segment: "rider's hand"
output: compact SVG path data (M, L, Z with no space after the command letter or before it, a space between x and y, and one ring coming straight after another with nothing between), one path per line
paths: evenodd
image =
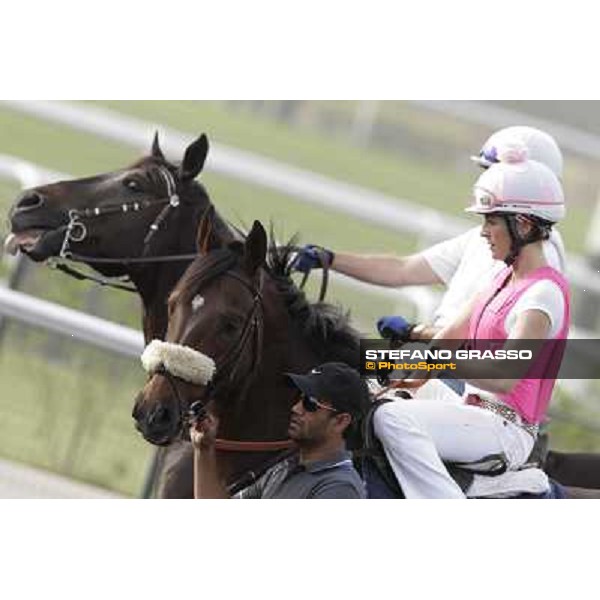
M195 450L207 450L214 447L218 425L218 418L207 412L203 417L195 421L193 421L190 427L190 439Z
M292 270L308 273L312 268L322 268L322 254L325 253L328 265L332 264L334 257L334 253L330 250L311 244L305 246L298 251L297 255L292 264Z
M382 316L377 322L377 328L380 335L384 338L394 341L409 341L411 332L415 325L410 323L402 316Z

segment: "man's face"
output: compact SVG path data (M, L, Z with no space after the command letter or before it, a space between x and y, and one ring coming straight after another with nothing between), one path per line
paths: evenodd
M290 438L300 444L311 445L317 445L327 440L333 435L339 435L339 430L340 426L339 421L340 414L335 411L327 401L318 399L319 404L314 411L307 410L301 394L297 400L292 409L288 434Z

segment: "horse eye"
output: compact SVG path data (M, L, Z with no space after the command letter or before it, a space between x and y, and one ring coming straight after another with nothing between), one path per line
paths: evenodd
M237 332L241 327L241 323L239 319L235 317L225 317L220 325L220 333L224 335L231 335Z
M138 192L142 191L140 184L135 180L133 179L126 179L124 182L125 187L126 187L131 191Z
M222 326L222 328L223 332L227 333L231 333L235 332L237 328L235 323L232 321L226 321Z

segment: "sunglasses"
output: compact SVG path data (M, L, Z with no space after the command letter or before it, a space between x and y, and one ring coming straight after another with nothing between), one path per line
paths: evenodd
M310 412L316 412L320 408L336 413L339 412L337 409L328 406L322 403L318 400L312 396L307 395L303 393L300 393L299 398L305 411Z

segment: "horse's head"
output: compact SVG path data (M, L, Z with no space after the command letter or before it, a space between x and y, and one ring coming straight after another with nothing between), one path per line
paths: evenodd
M26 190L15 202L10 212L11 233L6 242L7 251L14 252L19 248L35 261L42 261L53 256L79 255L80 259L138 257L144 254L155 255L168 250L181 239L181 229L192 222L190 211L202 211L210 205L205 190L193 180L203 168L208 151L208 140L203 134L187 148L180 165L175 165L166 160L160 148L156 134L150 154L127 168L86 178L59 182ZM108 275L119 275L124 273L122 265L103 265L93 264L95 268Z
M169 298L169 323L166 343L155 342L149 346L144 354L145 366L152 375L136 400L133 412L137 427L149 442L161 445L170 443L182 434L189 408L196 400L205 405L211 403L214 410L219 414L219 399L225 399L229 402L242 395L252 381L260 364L263 344L264 318L263 296L266 273L263 268L267 249L267 236L260 222L256 222L244 242L235 242L222 246L210 231L201 229L198 238L198 246L202 253L190 266Z

